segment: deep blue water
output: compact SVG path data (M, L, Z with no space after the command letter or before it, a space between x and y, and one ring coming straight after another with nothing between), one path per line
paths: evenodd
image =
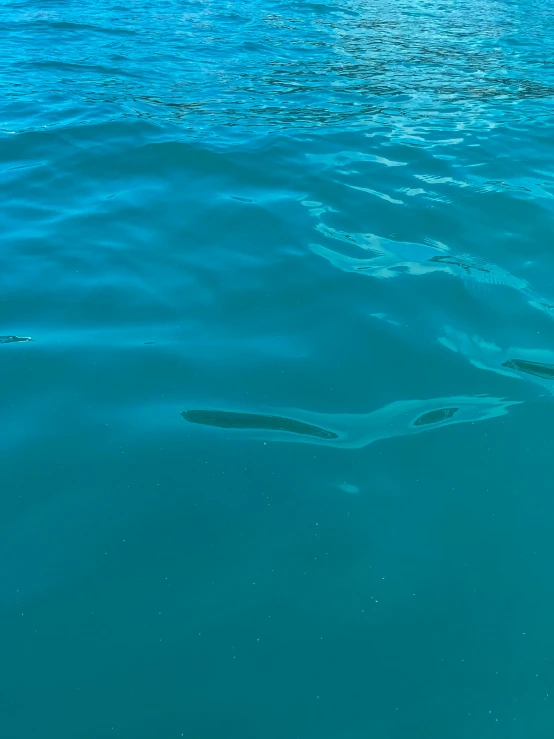
M554 734L554 8L553 0L401 0L146 2L7 0L0 15L0 409L0 738L5 739L483 739L550 739Z

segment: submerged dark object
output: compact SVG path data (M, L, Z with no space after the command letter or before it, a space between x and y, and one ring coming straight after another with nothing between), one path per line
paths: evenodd
M21 337L10 335L12 336L0 336L0 344L11 343L23 342L34 341L31 337Z
M478 271L490 274L491 270L454 256L446 255L442 256L434 256L427 261L438 263L447 264L460 267L470 274L472 269Z
M452 418L459 408L452 407L450 408L443 408L427 412L414 421L414 426L419 426L435 424L443 422Z
M277 416L213 410L188 410L181 414L186 421L197 424L232 429L252 429L276 431L282 431L324 439L338 439L338 434L294 419Z
M502 366L550 380L554 379L554 364L550 364L516 359L510 359L503 363Z

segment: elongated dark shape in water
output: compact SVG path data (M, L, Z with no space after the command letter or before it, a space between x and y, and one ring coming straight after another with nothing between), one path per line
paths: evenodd
M413 425L416 426L435 424L445 421L453 417L458 408L450 407L452 408L443 408L427 412L414 421Z
M9 343L23 342L34 341L29 337L21 337L10 335L12 336L0 336L0 344Z
M468 273L473 269L480 272L489 273L492 271L484 267L482 267L452 256L434 256L427 261L431 262L449 264L460 267Z
M337 439L338 435L333 432L296 420L277 416L213 410L188 410L181 414L186 421L197 424L233 429L254 429L280 431L326 439Z
M517 370L529 374L537 376L542 378L551 380L554 379L554 364L549 364L516 359L512 359L503 363L502 366Z

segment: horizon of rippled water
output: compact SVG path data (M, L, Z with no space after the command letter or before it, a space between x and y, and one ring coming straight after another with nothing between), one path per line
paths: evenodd
M5 739L131 737L354 739L385 737L547 739L554 725L554 669L551 476L554 363L554 147L554 3L498 0L426 2L213 2L80 3L22 0L3 3L0 75L1 228L0 359L3 399L0 547L0 613L5 641L0 689L1 734Z

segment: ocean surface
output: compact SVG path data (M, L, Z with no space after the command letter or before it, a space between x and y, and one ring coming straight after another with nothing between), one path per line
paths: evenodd
M344 0L317 2L294 0L147 0L143 2L6 0L0 16L0 738L18 739L551 739L554 733L554 0Z

